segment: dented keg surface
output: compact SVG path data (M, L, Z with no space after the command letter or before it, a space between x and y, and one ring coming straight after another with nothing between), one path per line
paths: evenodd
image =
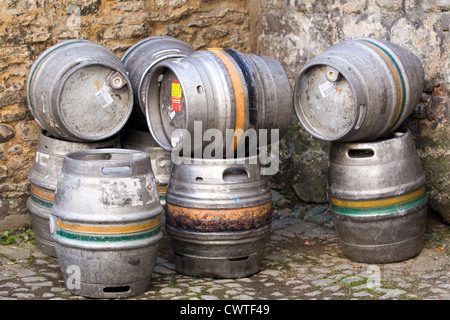
M65 155L61 174L58 179L54 205L51 210L50 227L62 273L69 292L82 296L98 298L119 298L137 295L148 290L156 261L159 244L162 235L160 227L160 215L162 211L152 170L149 155L142 151L123 149L105 149L101 150L85 150L72 152ZM73 268L78 268L79 286L67 285L67 281L74 272Z
M222 278L236 278L250 275L259 271L265 248L270 233L272 217L270 188L265 177L260 174L260 165L256 157L238 159L183 159L179 165L174 163L166 197L166 229L170 239L178 272L186 275Z
M369 263L387 263L401 261L412 257L421 252L427 213L427 197L425 193L425 176L411 134L407 132L395 132L393 137L372 142L364 143L331 143L328 184L328 191L333 220L344 254L354 261Z
M35 238L36 246L41 252L51 256L56 257L54 242L51 236L49 228L49 220L51 213L51 208L54 202L54 196L58 177L61 172L64 156L67 153L79 150L109 148L120 148L120 139L118 135L102 141L90 142L83 143L67 141L52 137L46 131L42 130L39 135L35 157L34 161L27 175L30 185L30 196L27 200L27 206L32 214L32 221Z
M43 129L55 137L77 142L96 141L108 138L119 132L128 120L133 108L133 91L125 69L120 60L112 51L96 43L81 39L74 39L61 42L49 48L40 54L31 67L27 79L27 96L29 108L33 116Z
M328 48L325 52L312 60L300 71L297 77L294 90L294 107L301 124L312 135L323 140L345 142L370 141L395 130L411 113L419 101L424 81L424 71L420 60L412 53L406 49L392 42L371 38L357 38L352 40L340 42Z
M224 141L223 151L229 154L245 141L244 134L248 129L263 130L279 129L280 139L287 129L293 110L291 87L285 71L278 61L268 56L252 54L245 54L233 49L211 49L197 51L185 58L168 59L159 64L151 71L147 85L144 89L147 109L146 114L149 129L156 141L168 151L181 145L187 132L193 137L187 143L191 143L192 155L196 148L203 148L211 142L195 143L196 134L200 133L200 142L208 129L217 129ZM235 131L237 141L226 141L226 130ZM201 123L201 130L194 132L194 125L197 121ZM270 144L270 135L265 143Z
M133 88L135 102L139 107L140 113L145 119L145 100L143 87L144 89L148 80L148 75L152 68L160 62L170 58L178 58L187 56L195 51L193 47L181 40L168 36L154 36L140 40L128 49L123 55L121 59L127 72Z

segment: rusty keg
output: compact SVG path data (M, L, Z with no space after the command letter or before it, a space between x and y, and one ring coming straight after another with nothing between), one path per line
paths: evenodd
M194 48L185 42L181 40L168 36L152 36L139 41L129 48L123 55L121 59L127 72L133 88L135 102L139 107L141 116L145 118L145 101L143 88L145 88L148 81L148 75L152 68L162 61L167 59L185 57L194 52Z
M223 153L232 154L241 144L245 143L245 134L249 129L262 130L278 129L280 139L287 129L293 110L291 87L285 70L278 61L268 56L252 54L245 54L233 49L210 49L208 50L199 50L184 58L167 59L156 66L149 75L148 85L144 88L147 110L146 116L150 131L157 142L168 151L182 144L187 134L193 135L199 134L202 141L203 134L210 129L214 129L221 133L220 138L224 140ZM204 149L210 142L204 141L199 144L194 143L196 137L192 138L192 155L198 158L194 151L198 148ZM237 137L227 142L226 138L227 130L235 133ZM202 126L198 134L195 128L195 122L200 122Z
M54 204L51 210L50 228L67 291L78 295L97 298L118 298L134 296L144 292L149 288L151 277L156 261L159 244L162 235L160 227L160 215L162 211L152 170L149 155L141 151L125 149L103 149L101 150L84 150L72 152L65 155L60 177L58 179Z
M410 132L402 132L398 131L390 137L372 142L350 143L331 142L330 150L328 192L334 225L338 235L343 252L346 256L355 261L367 263L387 263L400 261L413 257L421 251L422 247L427 214L427 196L425 192L425 175Z
M294 107L301 124L310 134L322 140L343 142L362 141L370 141L395 130L410 114L414 109L419 101L424 82L424 71L420 60L412 53L406 49L392 42L371 38L357 38L352 40L340 42L332 46L308 63L299 73L296 79L294 91Z
M27 79L27 96L29 108L33 116L43 129L55 137L77 142L96 141L103 140L117 134L126 123L132 111L133 105L133 91L125 69L120 60L112 51L96 43L81 39L73 39L61 42L49 48L40 54L31 67Z
M35 157L32 166L28 172L27 176L30 183L30 196L27 200L27 207L32 214L32 224L35 237L36 247L42 252L51 256L56 257L54 242L51 236L49 228L49 219L54 201L54 195L58 178L61 172L64 154L78 150L109 148L120 148L120 139L118 135L101 141L91 142L74 142L58 139L49 135L46 131L42 130L39 135Z
M260 165L256 157L236 159L196 159L186 158L180 163L174 163L166 197L166 229L171 242L177 271L185 275L221 278L236 278L250 275L259 271L271 228L272 215L271 204L271 193L266 178L260 174Z

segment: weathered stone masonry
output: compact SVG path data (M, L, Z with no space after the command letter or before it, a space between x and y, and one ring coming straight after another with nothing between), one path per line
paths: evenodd
M284 66L292 82L304 64L336 42L360 36L371 36L390 40L408 48L420 58L424 66L426 81L422 101L404 125L413 131L427 177L427 191L430 197L430 208L441 214L446 221L450 222L449 179L449 131L448 127L450 80L450 3L445 0L416 1L412 0L337 0L317 1L277 0L208 1L202 0L156 0L138 1L74 0L5 0L0 3L0 231L15 227L30 225L31 219L25 203L29 195L29 183L26 176L33 161L38 135L40 128L28 110L25 85L28 70L34 60L42 51L60 41L72 38L85 38L106 46L120 57L127 48L142 38L157 35L171 35L190 44L197 50L209 47L230 47L245 52L266 54L279 60ZM301 128L296 118L293 118L291 127L281 144L281 171L273 178L273 187L281 190L294 201L326 203L326 181L328 144L313 138Z

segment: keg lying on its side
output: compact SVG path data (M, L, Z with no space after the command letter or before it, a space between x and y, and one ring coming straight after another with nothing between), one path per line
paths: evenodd
M183 156L195 155L196 148L204 149L209 142L203 142L203 134L210 129L214 129L220 133L220 139L223 139L223 153L232 154L244 140L244 134L249 128L258 131L262 129L278 129L280 139L287 130L293 110L291 87L285 70L278 61L268 56L252 54L245 54L233 49L211 49L197 51L185 58L168 59L155 66L149 75L148 83L144 89L147 111L146 117L150 131L157 142L168 151L179 146L188 133L192 138L186 143L191 145L192 154ZM235 132L237 138L226 141L227 131ZM195 123L201 123L201 129L195 127ZM194 143L195 139L200 139L200 144ZM270 144L270 137L264 142Z
M411 134L407 132L395 132L394 137L373 142L361 143L331 143L328 185L328 191L333 220L344 254L354 261L369 263L387 263L400 261L413 257L421 251L422 247L427 214L427 197L425 193L425 176Z
M297 77L294 90L294 104L296 113L303 127L312 135L323 140L344 142L363 141L370 141L396 129L411 113L419 101L424 82L424 71L420 60L412 53L406 49L392 42L370 38L357 38L335 44L310 62L300 71Z
M259 271L271 228L272 215L271 204L271 193L266 178L260 175L260 165L255 157L238 159L192 159L184 158L182 163L173 165L172 173L166 196L166 229L172 245L177 271L185 275L221 278L236 278L251 275Z
M50 227L62 273L68 291L78 295L97 298L117 298L137 295L148 290L156 261L159 244L162 235L160 227L160 215L162 211L148 154L142 151L123 149L104 149L102 150L85 150L72 152L65 155L61 174L58 180L54 204L51 210ZM80 277L74 279L74 273Z
M51 213L51 208L54 202L54 195L58 178L61 172L64 155L67 153L79 150L109 148L120 148L120 140L118 135L102 141L81 143L82 142L72 142L59 139L52 137L45 131L41 131L38 140L34 162L27 175L31 187L30 196L27 201L27 207L32 214L32 221L35 238L36 246L41 252L51 256L56 257L54 242L51 236L49 228L49 220Z
M145 118L146 101L143 88L147 87L148 75L152 68L165 59L186 57L187 56L195 51L193 47L181 40L168 36L154 36L140 40L128 49L123 55L121 59L127 72L133 88L135 103L139 106L140 114Z
M81 142L102 140L111 137L120 131L127 121L132 111L133 105L133 91L125 69L119 58L109 49L91 41L80 39L73 39L61 42L49 48L40 54L31 67L27 79L27 96L29 108L33 116L43 129L49 132L52 136L71 141Z

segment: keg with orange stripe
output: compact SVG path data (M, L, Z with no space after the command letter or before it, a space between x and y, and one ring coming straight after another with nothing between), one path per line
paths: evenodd
M30 196L27 200L27 207L32 214L32 222L36 246L41 252L51 256L56 257L54 242L50 235L49 224L50 210L54 202L54 195L58 178L61 172L64 155L70 152L86 149L119 148L121 144L120 139L118 135L101 141L89 142L72 142L59 139L52 136L43 130L38 137L37 147L35 157L32 166L28 172L27 176L30 183Z
M212 48L207 50L199 50L184 58L167 59L154 67L148 77L148 83L144 91L146 102L147 123L154 138L164 149L171 150L180 145L185 137L184 132L188 132L191 136L200 135L191 138L193 155L197 148L205 148L210 142L202 142L203 134L209 129L218 129L222 134L224 143L223 152L231 155L244 140L244 133L250 128L256 131L263 129L278 129L281 138L288 127L293 110L291 87L285 70L278 61L268 56L252 54L245 54L233 49ZM226 144L226 130L234 131L237 136ZM202 126L200 133L194 130L195 122L201 122ZM200 143L194 143L194 139L200 139ZM267 143L271 143L269 137Z
M51 209L50 228L67 291L78 295L97 298L117 298L133 296L145 292L150 286L152 272L155 265L160 241L162 237L160 217L162 210L149 156L146 152L127 149L104 149L100 150L84 150L72 152L65 155L55 194L55 202Z
M343 143L335 142L331 143L330 154L328 185L328 193L334 224L344 254L353 260L366 263L387 263L401 261L412 257L421 252L427 214L427 196L425 192L425 176L410 132L398 132L388 138L366 143Z
M272 218L271 201L271 193L266 178L260 174L260 164L257 157L233 159L205 159L185 158L182 163L173 165L172 173L166 196L166 229L172 244L177 271L186 275L231 278L247 276L258 272L270 231Z
M299 73L296 79L294 91L294 105L296 113L303 127L312 135L322 140L346 142L357 141L369 141L377 138L386 133L395 131L414 109L419 101L424 82L424 71L421 62L414 54L403 47L392 42L371 38L357 38L351 40L338 43L332 46L308 63Z

